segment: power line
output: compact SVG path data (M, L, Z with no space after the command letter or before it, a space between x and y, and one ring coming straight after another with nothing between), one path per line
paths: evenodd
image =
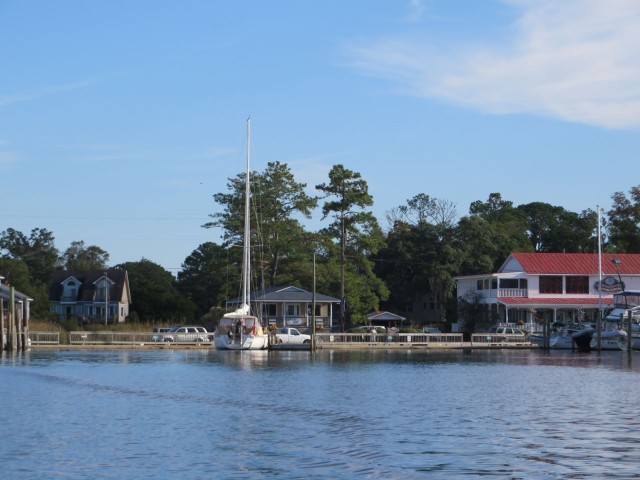
M125 217L103 216L98 215L90 216L71 216L49 215L31 215L9 214L5 214L1 217L16 218L27 218L50 219L86 220L196 220L201 221L210 219L210 217L152 217L148 216L132 217Z

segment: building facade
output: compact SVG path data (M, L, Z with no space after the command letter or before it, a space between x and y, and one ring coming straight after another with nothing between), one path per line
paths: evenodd
M85 323L123 323L129 314L131 299L127 271L119 269L112 269L105 271L94 270L88 271L58 271L54 273L50 287L50 310L62 319L76 318Z
M487 324L506 323L517 324L531 331L539 330L544 321L568 323L596 322L599 312L604 312L612 306L613 294L640 290L640 254L619 254L539 253L512 253L496 273L455 277L457 288L457 298L480 303L488 306ZM462 331L464 319L459 317L453 331Z
M263 325L277 327L287 326L310 327L314 324L312 320L315 316L316 327L321 330L330 329L334 326L334 312L339 312L340 299L320 294L314 294L299 287L291 286L285 286L260 290L252 293L250 300L252 311L261 321ZM241 300L237 298L227 302L227 309L232 310L237 308ZM315 302L315 313L312 309Z

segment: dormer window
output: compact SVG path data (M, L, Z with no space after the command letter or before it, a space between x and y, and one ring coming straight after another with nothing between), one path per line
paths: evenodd
M96 293L95 297L96 301L104 301L108 298L109 294L110 286L110 282L105 281L105 277L96 282Z
M70 279L63 284L63 300L72 301L77 300L80 283L73 279Z

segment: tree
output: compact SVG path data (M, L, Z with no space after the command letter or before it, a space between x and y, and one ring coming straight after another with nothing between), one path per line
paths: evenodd
M5 279L5 283L14 287L19 291L29 296L33 301L30 306L32 318L45 319L51 319L53 316L49 309L49 285L40 283L34 285L31 280L28 268L24 261L16 259L4 258L0 258L0 273Z
M393 304L396 308L405 306L425 294L430 293L434 297L439 321L446 321L446 307L455 290L453 276L458 273L462 256L456 241L456 227L455 220L457 216L455 204L423 194L419 194L406 201L407 203L394 209L387 217L395 222L386 239L386 248L382 249L377 259L379 263L377 269L389 286L392 293Z
M33 317L46 318L50 316L49 309L49 284L51 276L56 267L58 256L58 252L55 247L53 234L46 229L36 228L32 230L29 237L14 229L10 228L0 234L0 250L4 259L2 267L4 276L19 290L34 299L31 312Z
M307 234L296 217L310 218L312 210L317 206L317 199L309 196L304 192L306 184L297 182L287 165L279 162L270 162L263 173L253 172L250 177L252 181L252 210L251 227L252 263L258 266L254 273L258 270L261 274L262 280L260 284L265 287L276 286L279 282L279 274L304 260L309 267L312 250L309 246ZM214 194L214 200L223 207L223 211L209 216L214 220L204 225L206 228L215 226L224 228L224 247L229 248L233 245L241 244L244 231L244 205L245 173L241 173L235 179L230 179L227 185L230 192Z
M237 292L240 278L239 264L235 263L229 264L229 250L212 242L203 243L187 257L182 265L182 270L178 273L177 286L178 291L195 304L197 318L201 317L209 311L212 306L220 306L231 296L231 292Z
M494 231L494 226L486 220L482 218L474 216L468 216L460 219L456 228L455 239L456 244L461 254L459 271L458 275L471 275L492 272L505 260L499 256L502 254L495 242L496 235Z
M322 207L323 220L330 216L333 217L333 222L323 231L338 241L339 249L340 281L340 297L344 305L340 310L340 322L344 331L346 320L344 303L347 299L348 294L352 297L350 302L354 305L362 305L355 300L360 296L356 292L362 291L350 283L350 292L346 291L346 274L348 259L352 272L365 276L367 289L376 293L375 298L384 299L388 298L388 291L375 275L369 257L377 252L384 244L382 232L373 214L364 209L373 205L373 198L369 195L367 183L362 179L360 174L347 169L342 165L335 165L329 173L329 183L323 183L315 187L323 193L325 198L329 198ZM375 303L368 308L378 307Z
M46 229L38 228L33 229L28 237L22 233L11 228L1 233L0 240L0 250L5 250L6 252L3 257L22 260L28 267L31 280L33 284L46 284L47 286L51 276L56 267L58 258L58 252L55 247L53 234Z
M476 201L471 204L470 209L470 216L475 217L482 218L491 226L496 257L493 264L498 265L506 259L511 252L530 252L534 250L527 234L528 226L527 221L523 213L515 208L512 202L503 200L499 193L491 193L486 202Z
M84 241L73 241L68 249L64 253L60 259L65 269L71 271L76 270L102 270L106 268L109 258L109 254L99 247L94 245L86 247Z
M629 200L623 192L615 192L612 196L613 204L608 214L608 226L610 246L615 252L622 253L640 253L640 185L630 188L630 198Z
M579 215L573 212L568 211L561 207L557 207L541 202L535 202L518 206L517 210L523 213L528 223L528 234L532 245L536 252L552 252L585 253L597 251L597 240L594 236L594 229L597 223L597 213L587 209Z
M153 323L170 321L176 323L190 322L194 320L195 304L180 294L176 288L176 281L172 274L159 265L143 258L140 262L127 262L119 265L115 268L127 270L129 279L132 299L131 312L136 312L141 322Z
M487 325L491 323L489 305L483 302L483 295L476 292L469 292L463 297L458 299L457 309L458 313L458 319L460 319L463 325L463 332L465 337L465 341L469 341L472 335L476 330L477 326L482 325Z

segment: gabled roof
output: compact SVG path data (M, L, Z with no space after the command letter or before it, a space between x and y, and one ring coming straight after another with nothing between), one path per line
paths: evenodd
M371 321L404 321L406 318L388 311L376 312L374 311L367 314L367 318Z
M250 302L263 303L271 302L276 303L282 303L286 302L293 303L311 303L313 299L313 293L296 286L282 286L278 287L274 287L253 292L250 297ZM341 303L338 298L333 297L316 293L315 298L316 302L321 303ZM240 303L240 297L228 301L229 304L236 304Z
M60 301L63 291L63 282L71 277L79 281L81 284L78 294L77 301L86 302L94 301L95 296L96 282L104 277L105 270L72 271L58 270L53 274L50 286L50 301L56 302ZM113 283L113 287L109 288L109 294L110 300L122 300L125 289L127 289L127 297L130 298L127 271L120 269L107 269L107 278Z
M566 275L595 275L599 273L599 254L565 253L512 253L501 267L499 272L519 269L529 274ZM621 275L640 275L640 254L602 254L602 275L617 275L616 267L612 260L619 259L618 269Z

